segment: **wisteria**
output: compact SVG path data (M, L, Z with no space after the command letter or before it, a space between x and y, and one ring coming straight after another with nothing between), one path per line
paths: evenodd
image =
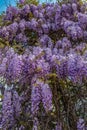
M62 2L38 4L30 4L25 0L20 0L17 7L8 6L6 13L2 17L3 24L0 27L0 83L3 87L4 91L4 94L1 94L2 103L0 108L1 112L1 120L0 125L2 128L2 130L11 130L15 129L22 130L59 130L84 130L87 128L86 124L87 124L87 89L87 16L86 5L80 1L76 0L71 0L67 2ZM79 104L82 103L82 105Z
M2 127L4 130L7 129L12 129L13 125L15 124L14 115L13 116L14 112L13 107L11 99L12 98L12 94L11 91L5 91L4 93L4 97L2 107L2 112L3 116L2 121Z

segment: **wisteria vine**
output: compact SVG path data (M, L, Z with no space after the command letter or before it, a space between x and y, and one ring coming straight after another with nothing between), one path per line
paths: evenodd
M87 107L86 109L87 103L83 103L87 99L87 93L86 95L87 87L87 16L86 5L77 0L71 0L67 2L63 3L59 3L51 4L50 3L34 5L35 4L26 4L26 0L20 0L18 7L8 6L7 10L2 19L3 22L0 28L0 40L1 44L0 51L0 79L3 79L0 84L2 84L4 91L1 111L2 111L0 124L3 130L11 130L15 129L22 130L59 130L83 130L87 128L86 124L87 120ZM79 108L80 100L83 104L81 109ZM84 109L83 113L80 112Z

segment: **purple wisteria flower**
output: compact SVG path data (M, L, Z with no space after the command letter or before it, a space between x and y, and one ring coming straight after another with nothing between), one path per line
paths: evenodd
M78 20L79 24L82 29L86 29L87 25L87 14L78 13Z
M31 99L31 109L32 115L38 114L37 113L39 109L39 105L41 101L41 90L40 85L43 84L40 80L35 77L32 79L32 86Z
M18 119L20 117L21 111L21 105L19 96L17 92L15 91L13 91L13 105L15 114L15 118Z
M41 101L43 104L43 106L46 112L50 111L51 109L52 111L52 93L50 88L48 84L44 83L45 82L41 79L36 77L32 79L32 86L31 101L31 111L33 115L37 114L37 113L39 109L39 105Z
M23 63L22 61L22 57L20 54L20 56L16 54L15 54L13 58L11 60L8 66L7 70L6 74L7 73L6 75L8 79L14 80L15 81L21 76Z
M44 83L45 84L41 85L41 90L42 100L43 106L46 112L50 111L51 109L52 111L52 93L50 88L48 84Z
M85 126L84 119L80 118L77 123L77 130L85 130Z
M2 63L0 65L0 76L4 76L6 72L6 64L8 60L6 59L8 58L3 58Z
M20 27L21 32L24 32L26 23L27 22L23 19L24 20L21 20L19 24L19 29Z
M12 92L7 90L5 90L4 95L4 97L2 105L2 127L4 130L8 129L12 129L13 125L15 124L14 115L14 111L12 103Z
M25 0L19 0L20 5L21 4L24 4Z

